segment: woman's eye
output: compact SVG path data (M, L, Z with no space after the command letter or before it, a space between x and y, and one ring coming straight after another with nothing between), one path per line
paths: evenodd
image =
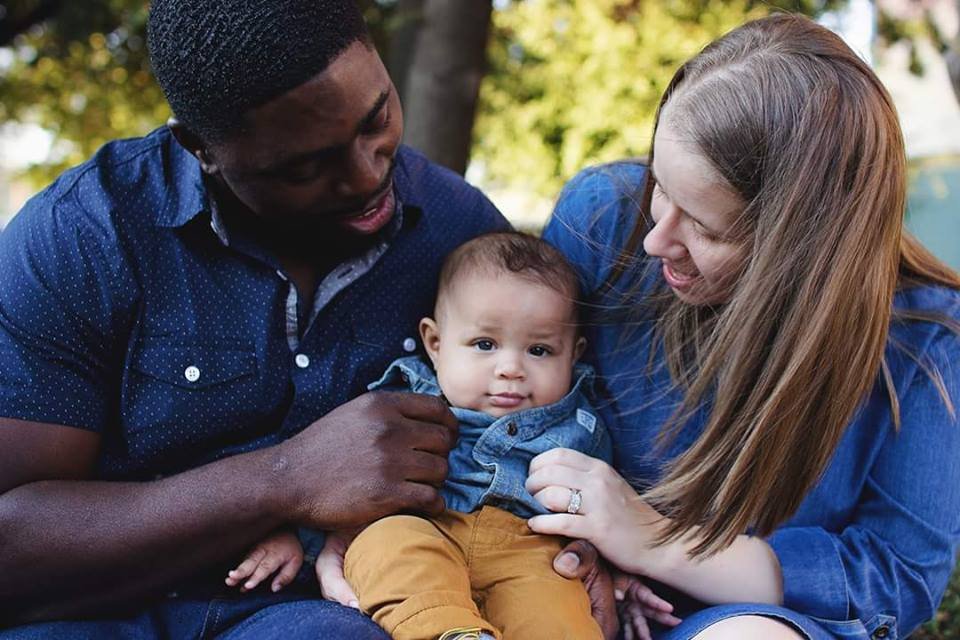
M536 357L541 357L547 355L551 353L550 349L542 345L536 345L531 347L528 351L530 354Z
M480 351L492 351L494 347L493 341L487 340L479 340L474 343L475 348Z

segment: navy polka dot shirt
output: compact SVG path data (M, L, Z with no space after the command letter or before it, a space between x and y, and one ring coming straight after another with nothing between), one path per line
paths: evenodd
M211 209L198 162L177 143L165 126L145 138L109 143L88 162L69 171L26 205L0 236L0 416L93 430L102 435L98 477L109 479L146 479L171 474L221 458L277 443L364 391L392 360L417 348L417 321L432 311L439 266L453 248L480 233L507 228L508 223L479 191L405 146L398 153L395 188L402 210L392 231L373 252L335 270L319 285L310 325L302 335L290 339L291 285L275 261L255 250L226 242ZM346 285L332 281L343 275Z

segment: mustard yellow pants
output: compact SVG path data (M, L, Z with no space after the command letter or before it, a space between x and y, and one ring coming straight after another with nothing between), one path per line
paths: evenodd
M562 578L552 568L553 559L564 545L560 538L531 533L525 520L492 506L467 514L451 511L431 519L403 515L384 518L367 527L350 546L345 557L344 574L358 596L362 610L369 615L396 640L434 640L450 629L477 627L505 640L581 640L602 639L602 632L592 616L589 599L581 581Z

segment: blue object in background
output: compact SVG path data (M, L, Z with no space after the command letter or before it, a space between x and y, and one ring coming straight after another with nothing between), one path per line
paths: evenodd
M948 160L919 164L913 167L910 182L906 223L909 230L917 236L926 247L955 270L960 270L960 156Z

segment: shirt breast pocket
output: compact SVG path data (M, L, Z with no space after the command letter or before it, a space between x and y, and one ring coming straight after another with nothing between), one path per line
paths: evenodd
M235 344L217 344L191 343L169 338L148 338L132 353L121 401L123 422L131 453L148 457L188 446L217 441L230 434L241 434L250 429L258 414L257 363L253 349Z

